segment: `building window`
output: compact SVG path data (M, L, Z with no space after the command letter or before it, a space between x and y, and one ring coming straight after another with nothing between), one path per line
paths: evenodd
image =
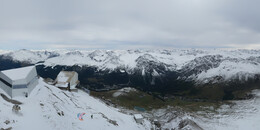
M4 79L0 78L0 81L9 87L12 88L12 85L6 81Z
M25 84L21 85L13 85L13 89L16 89L27 88L27 85Z

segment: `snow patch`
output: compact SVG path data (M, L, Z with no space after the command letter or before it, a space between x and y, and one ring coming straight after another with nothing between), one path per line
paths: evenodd
M122 95L126 95L130 92L132 92L137 91L133 88L127 87L128 88L123 88L119 90L117 90L114 94L113 92L113 97L117 97Z

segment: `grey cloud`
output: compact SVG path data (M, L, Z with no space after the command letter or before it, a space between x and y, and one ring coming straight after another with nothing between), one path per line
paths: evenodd
M43 1L37 0L25 0L21 1L17 0L1 0L0 5L0 45L6 45L6 48L30 48L34 49L49 48L76 48L82 46L85 48L120 49L131 48L142 48L197 47L239 47L249 45L256 45L260 44L259 22L260 18L256 16L260 13L257 7L260 3L256 0L249 1L241 0L231 0L227 1L223 0L166 0L162 1L154 0L135 0L127 1L117 0L101 1L79 0L74 1L70 0L47 0Z
M259 8L260 2L259 0L249 0L251 1L243 0L229 0L231 1L226 1L224 5L223 3L222 5L218 12L226 18L226 19L239 26L248 28L253 30L257 32L258 34L260 31L260 25L259 27L260 20L260 16L259 18L260 12Z

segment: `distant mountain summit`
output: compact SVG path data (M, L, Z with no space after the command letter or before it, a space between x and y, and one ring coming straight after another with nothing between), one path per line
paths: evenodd
M212 50L190 49L157 50L114 50L116 51L106 50L80 51L59 50L55 51L41 50L38 51L34 50L24 50L13 51L0 54L4 58L8 58L14 61L23 62L47 66L55 66L59 65L64 66L71 66L75 65L84 66L90 66L95 67L99 70L108 70L112 72L118 69L124 70L128 73L132 73L139 70L142 75L157 72L157 76L163 74L168 71L173 71L179 73L179 78L193 80L202 83L207 83L216 77L220 77L222 82L227 81L234 78L238 78L245 81L249 78L253 78L255 75L260 73L260 50Z

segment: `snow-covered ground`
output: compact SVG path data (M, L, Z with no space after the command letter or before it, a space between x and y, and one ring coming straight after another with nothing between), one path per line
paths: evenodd
M254 97L256 98L242 101L234 101L235 105L224 105L219 109L217 110L218 114L213 114L209 119L205 119L201 120L201 124L203 124L204 128L208 128L214 130L214 129L219 130L259 130L260 128L260 90L256 90L252 93L256 96Z
M53 86L44 83L42 79L39 79L39 83L37 87L32 91L28 98L19 97L13 98L23 103L24 104L20 105L21 109L19 113L14 113L12 110L13 104L10 103L4 100L0 96L0 128L7 128L11 127L15 130L31 130L35 129L40 130L84 130L88 129L93 130L117 130L115 129L122 130L139 130L150 129L151 125L149 121L145 119L143 124L137 124L132 115L124 114L118 111L118 109L110 107L103 103L101 101L90 96L86 93L80 90L77 92L73 92L63 91ZM86 113L83 117L83 121L80 121L77 115L79 113ZM8 124L3 123L7 120L11 122ZM0 93L5 93L5 92L0 89ZM91 119L91 115L93 115L93 119ZM60 114L63 113L64 115Z
M233 100L231 104L226 104L215 110L214 109L213 107L209 107L208 110L195 112L189 112L181 110L174 108L167 108L155 110L146 115L146 117L150 117L154 119L156 119L160 121L163 129L169 128L179 128L179 124L184 120L188 119L194 121L197 125L203 129L208 130L259 130L260 128L260 90L254 90L253 93L255 96L255 98L246 100L234 101ZM195 127L190 124L187 125L192 129L195 129L196 125Z
M113 97L117 97L121 95L127 95L129 92L133 92L137 90L136 89L128 87L120 89L113 93Z

